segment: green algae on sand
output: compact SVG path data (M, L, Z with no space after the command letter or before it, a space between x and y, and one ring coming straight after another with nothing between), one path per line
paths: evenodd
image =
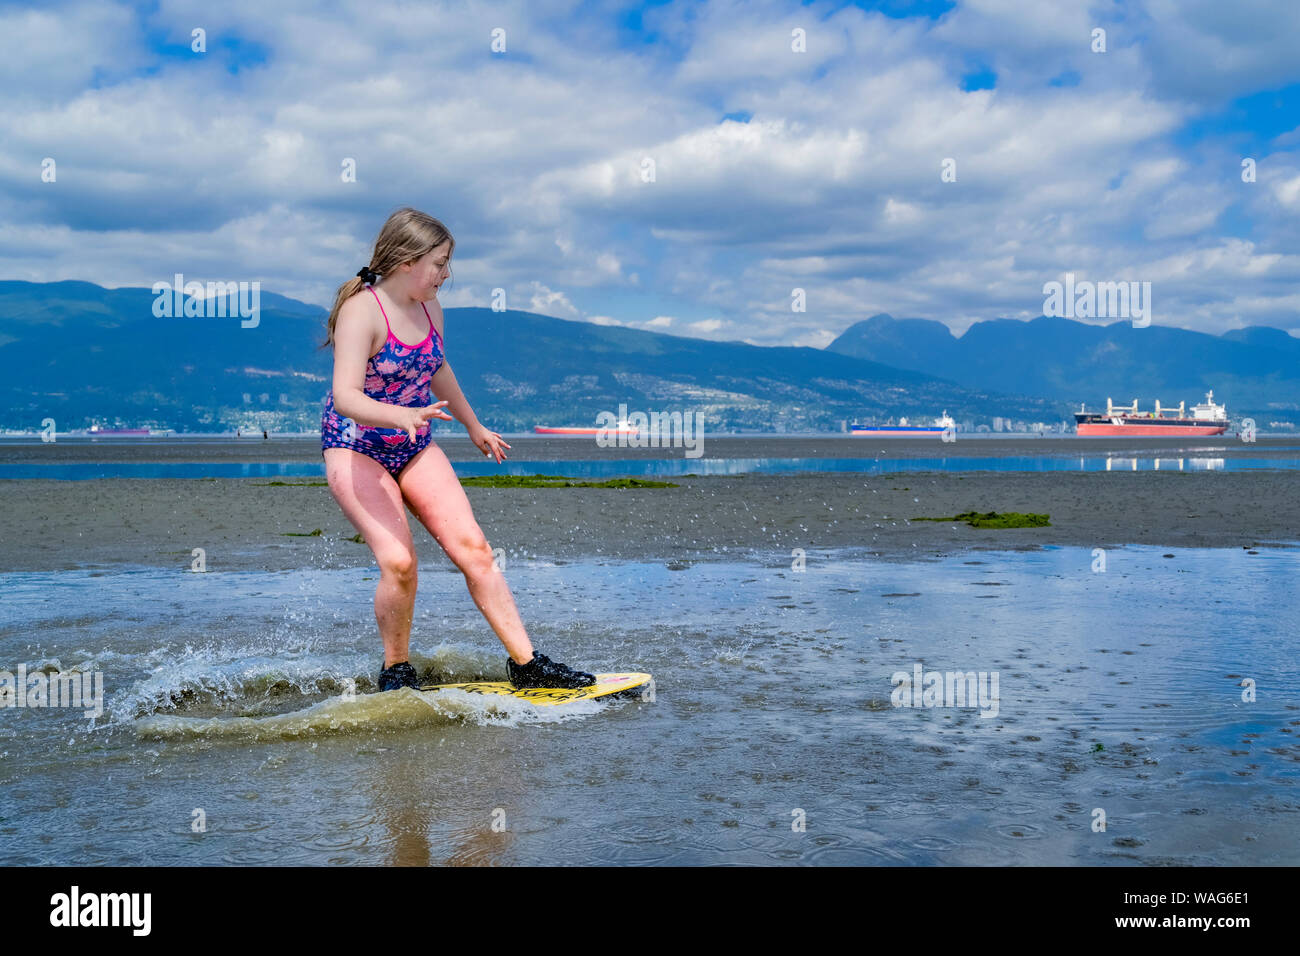
M1050 526L1049 515L1040 513L998 512L982 513L971 511L948 517L917 517L910 520L925 521L948 522L963 521L972 527L999 529L1007 528L1044 527Z

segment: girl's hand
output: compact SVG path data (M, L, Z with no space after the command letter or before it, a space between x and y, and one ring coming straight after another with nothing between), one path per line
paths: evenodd
M501 463L507 457L501 448L511 448L503 439L501 435L487 429L480 424L469 431L469 436L472 442L487 456L494 456L497 463Z
M417 431L424 431L430 418L436 418L451 421L452 417L441 409L449 402L441 401L425 407L399 407L398 422L394 427L407 431L410 442L414 444L417 439Z

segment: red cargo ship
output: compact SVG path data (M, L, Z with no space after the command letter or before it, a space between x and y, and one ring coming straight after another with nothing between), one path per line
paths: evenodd
M1184 437L1189 436L1210 436L1224 434L1229 424L1225 406L1214 404L1212 390L1207 392L1205 402L1194 406L1190 418L1185 413L1185 403L1180 402L1176 412L1172 409L1162 410L1159 400L1155 401L1155 412L1139 413L1137 400L1130 406L1115 407L1108 397L1106 413L1089 413L1081 406L1080 413L1075 413L1077 435L1082 436Z
M556 427L538 425L534 427L535 433L548 435L571 436L626 435L638 435L639 429L635 426L629 424L626 420L622 420L612 427L574 427L560 426Z

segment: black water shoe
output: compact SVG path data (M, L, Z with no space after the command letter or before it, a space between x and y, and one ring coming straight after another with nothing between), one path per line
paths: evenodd
M563 664L552 661L544 655L535 652L533 659L523 665L516 664L511 657L507 659L509 679L516 689L535 688L579 688L593 685L597 682L593 674L575 671Z
M420 684L416 671L408 661L404 661L395 664L386 669L381 666L378 683L379 691L395 690L404 687L419 688Z

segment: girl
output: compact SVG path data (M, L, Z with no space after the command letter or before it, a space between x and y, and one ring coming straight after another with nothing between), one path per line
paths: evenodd
M376 240L369 266L340 288L329 317L326 345L334 345L333 388L326 397L322 423L322 450L329 488L343 511L371 549L381 573L373 604L385 655L378 680L380 691L420 685L408 658L410 630L417 584L417 559L404 505L410 508L465 577L472 598L507 650L509 680L517 687L588 687L596 678L534 653L503 575L495 566L492 550L472 514L469 501L444 453L431 441L429 419L459 420L476 446L500 463L510 445L476 419L443 352L443 312L435 297L447 275L455 240L439 220L407 207L390 215ZM425 308L425 301L434 301L436 318ZM441 400L430 405L431 392Z

